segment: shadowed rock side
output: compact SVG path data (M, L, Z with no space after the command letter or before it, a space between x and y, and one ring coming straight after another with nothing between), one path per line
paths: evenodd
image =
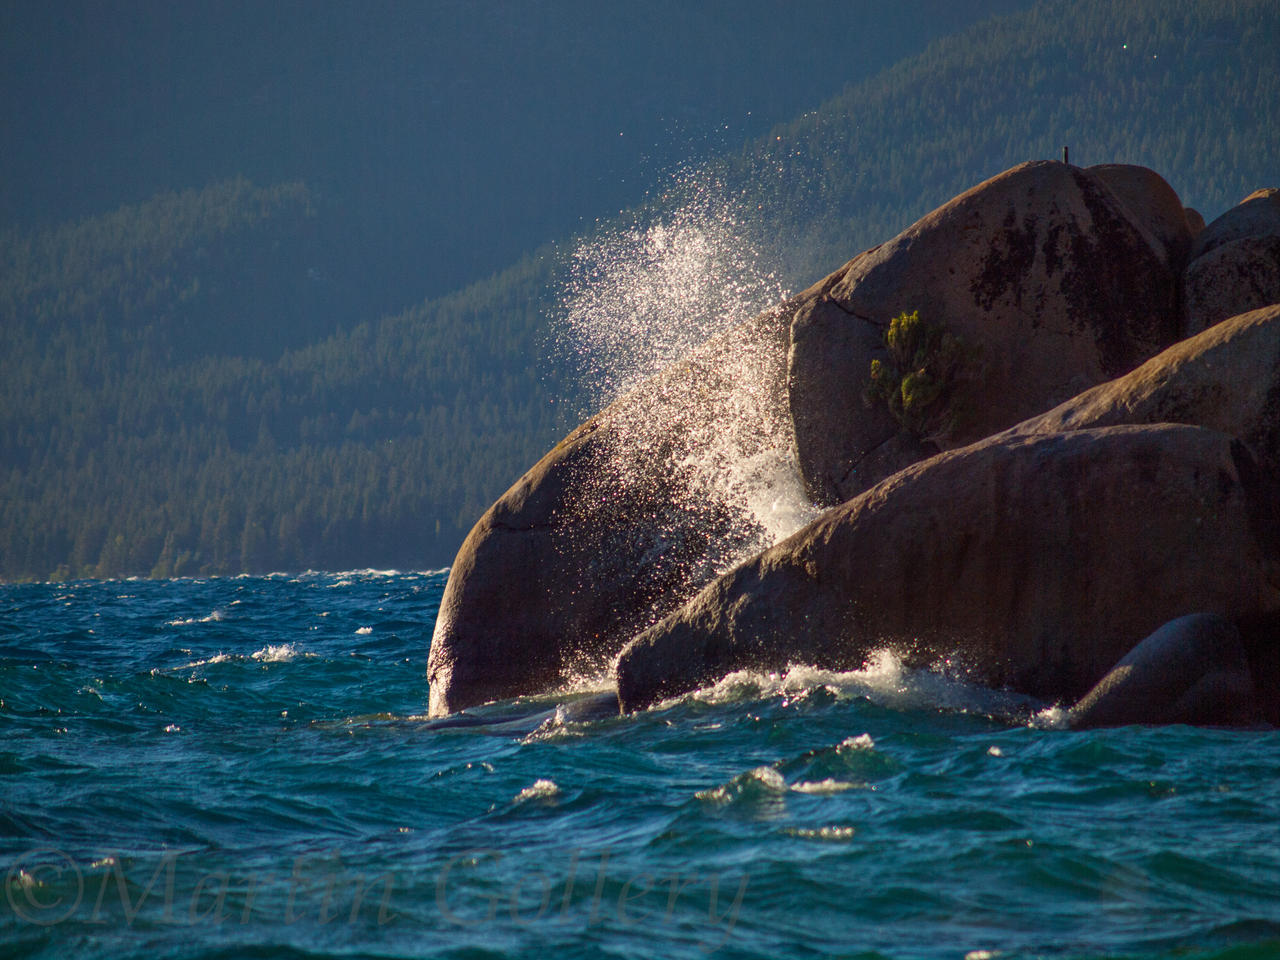
M1078 699L1143 637L1174 617L1200 611L1243 616L1280 609L1280 570L1274 516L1280 487L1240 441L1202 427L1162 424L1110 427L1044 436L994 438L907 468L713 583L622 651L616 667L620 702L629 711L698 687L737 669L780 670L793 661L837 668L858 667L873 649L896 646L912 663L947 657L966 666L974 679L1057 701Z
M1195 334L1226 318L1280 301L1280 190L1269 188L1256 191L1206 227L1195 239L1183 280L1185 308L1185 333Z
M1181 323L1177 275L1192 237L1176 195L1159 176L1142 168L1115 166L1085 170L1060 163L1034 162L1020 165L961 194L890 241L862 254L817 286L792 323L787 385L799 467L811 497L824 504L843 502L919 456L968 444L1038 413L1095 384L1122 374L1177 339ZM944 327L977 351L967 377L961 375L950 403L947 431L926 438L900 437L898 425L885 409L869 409L864 401L872 360L885 360L884 335L892 317L905 310Z
M1229 317L1280 301L1280 234L1270 236L1246 237L1217 246L1191 263L1186 272L1184 283L1188 333L1199 332Z
M1044 434L1111 425L1168 422L1192 424L1218 430L1246 441L1254 451L1273 464L1280 463L1280 303L1224 321L1165 350L1125 376L1093 388L1047 412L1011 428L1006 435Z
M726 331L577 428L516 483L481 518L460 549L443 596L429 655L430 712L434 717L484 702L554 688L572 677L602 672L626 640L680 603L734 561L767 545L735 484L768 483L768 477L748 477L752 468L766 473L787 455L790 439L782 391L789 304Z
M1143 724L1182 723L1224 725L1258 724L1266 720L1267 712L1260 701L1246 645L1237 627L1229 619L1213 614L1195 614L1172 620L1139 643L1068 712L1068 725L1078 728Z
M1155 243L1157 253L1175 275L1185 269L1194 237L1204 226L1202 219L1194 226L1176 192L1157 172L1145 167L1126 164L1105 164L1086 167L1087 173L1103 182L1115 195L1135 222L1146 230Z
M1280 235L1280 188L1262 188L1248 195L1236 206L1228 210L1205 227L1196 237L1190 252L1190 260L1194 260L1225 244L1248 237L1271 236Z

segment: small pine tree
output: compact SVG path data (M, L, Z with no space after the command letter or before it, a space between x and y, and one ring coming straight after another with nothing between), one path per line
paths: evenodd
M885 334L887 360L876 359L871 362L870 377L864 396L868 406L883 400L896 421L907 431L924 440L936 440L945 437L956 427L957 412L950 401L965 366L973 361L976 352L941 325L922 320L917 309L909 313L903 312L893 318Z

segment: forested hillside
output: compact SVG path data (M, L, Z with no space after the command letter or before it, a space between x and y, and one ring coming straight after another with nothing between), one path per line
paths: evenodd
M160 193L147 201L55 228L9 226L0 236L0 579L228 573L279 569L444 565L481 511L575 421L582 387L546 358L564 266L575 240L537 250L488 280L379 319L358 279L344 205L308 182L256 185L234 177L199 190ZM1255 187L1280 184L1280 6L1258 0L1173 5L1149 0L1127 4L1057 0L950 36L710 165L700 182L720 182L751 241L774 258L791 288L807 284L966 187L1023 159L1054 157L1069 143L1074 163L1129 162L1152 166L1210 219ZM642 206L612 222L659 222L687 197L658 183Z
M1280 185L1280 7L1266 0L1180 3L1081 1L1043 3L1023 13L999 17L934 44L921 56L910 58L748 146L733 162L734 175L770 232L782 229L782 248L799 252L798 263L833 267L857 250L886 239L938 204L991 175L1026 159L1059 158L1065 144L1074 164L1133 163L1151 167L1164 175L1186 203L1211 219L1261 185Z
M171 575L290 568L441 564L492 492L522 470L533 448L555 434L554 383L543 381L528 349L542 321L536 300L548 280L547 260L534 255L504 273L503 278L389 318L337 332L306 327L326 282L311 263L314 210L302 186L257 189L241 180L157 200L79 225L0 243L6 270L0 320L0 577Z

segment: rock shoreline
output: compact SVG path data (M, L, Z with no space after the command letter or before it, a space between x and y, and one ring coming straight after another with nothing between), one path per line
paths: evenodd
M875 648L895 647L911 662L952 659L982 682L1065 704L1076 726L1137 722L1280 723L1280 190L1259 191L1206 227L1158 174L1140 167L1022 163L966 192L782 305L723 333L571 433L485 514L459 551L437 621L429 660L432 715L444 715L488 700L553 689L576 673L615 669L621 708L633 710L745 668L776 670L792 662L853 669ZM783 541L757 552L750 518L732 497L719 498L688 470L694 454L721 472L776 454L785 443L810 500L831 509ZM927 434L872 397L873 362L903 362L890 348L892 319L916 310L964 359L932 366L923 346L906 363L904 380L930 408ZM719 576L716 565L745 551L752 555Z

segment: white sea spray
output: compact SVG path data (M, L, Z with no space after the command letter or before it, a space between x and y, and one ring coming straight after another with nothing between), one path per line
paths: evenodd
M512 800L516 803L523 803L533 801L549 802L561 794L560 788L552 779L539 778L531 785L521 790Z
M304 654L295 643L284 643L280 644L270 644L252 653L251 659L266 663L289 662Z
M785 707L820 693L842 700L861 698L897 710L941 709L995 716L1025 718L1035 705L1031 698L992 689L951 672L945 660L929 668L907 667L898 653L886 648L871 652L862 668L846 671L832 670L805 664L792 664L780 672L748 670L733 671L711 685L658 704L654 709L663 709L687 700L718 704L755 700L780 699ZM844 746L870 748L875 745L868 734L846 740ZM1046 724L1053 711L1044 711Z
M782 300L787 292L747 234L737 202L719 181L698 170L686 170L673 177L656 211L635 213L629 221L607 225L577 242L561 280L552 355L574 367L591 407L603 407L700 345L726 325L748 317Z
M751 235L739 199L705 171L685 171L672 179L660 202L628 221L605 226L574 246L560 281L551 352L555 364L575 371L586 415L626 395L626 402L610 409L609 465L592 478L584 500L605 503L652 483L654 463L665 464L661 482L662 510L654 518L652 542L642 549L641 565L679 564L683 583L697 586L792 533L818 515L806 497L794 462L792 428L780 385L785 372L785 348L746 322L783 301L787 292ZM692 559L687 545L699 544ZM674 367L686 357L688 369Z

